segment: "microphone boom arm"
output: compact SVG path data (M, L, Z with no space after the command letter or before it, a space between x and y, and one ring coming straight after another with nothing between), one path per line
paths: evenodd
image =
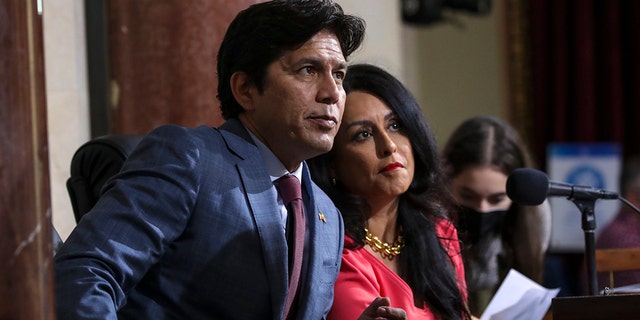
M553 189L557 195L566 195L567 199L571 200L594 199L592 200L603 199L614 200L619 199L619 195L617 193L599 189L595 189L589 186L575 185L563 184L555 182L550 181L550 185L549 190Z

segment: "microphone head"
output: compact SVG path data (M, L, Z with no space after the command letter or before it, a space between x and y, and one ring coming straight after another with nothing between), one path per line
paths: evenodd
M514 202L521 205L538 205L542 204L548 195L549 187L549 180L547 175L541 171L529 168L520 168L514 170L508 177L506 185L506 192L510 199Z

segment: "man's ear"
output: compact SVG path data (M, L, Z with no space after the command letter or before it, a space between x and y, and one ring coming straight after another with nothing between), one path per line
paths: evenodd
M253 97L256 92L255 87L253 83L245 72L238 71L233 73L230 79L230 87L233 95L237 102L242 106L245 111L253 110L254 107L253 102L254 104Z

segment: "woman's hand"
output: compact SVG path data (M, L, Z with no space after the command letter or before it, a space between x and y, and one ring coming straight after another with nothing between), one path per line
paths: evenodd
M371 304L366 308L358 319L359 320L381 320L385 319L394 320L406 320L407 318L406 312L400 308L394 308L390 307L390 299L387 297L378 297L373 300Z

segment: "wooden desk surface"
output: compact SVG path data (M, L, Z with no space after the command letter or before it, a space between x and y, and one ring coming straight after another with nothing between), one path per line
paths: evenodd
M621 295L564 297L553 298L551 307L553 320L593 320L604 319L608 320L613 319L621 320L628 319L640 319L640 294L619 294Z

